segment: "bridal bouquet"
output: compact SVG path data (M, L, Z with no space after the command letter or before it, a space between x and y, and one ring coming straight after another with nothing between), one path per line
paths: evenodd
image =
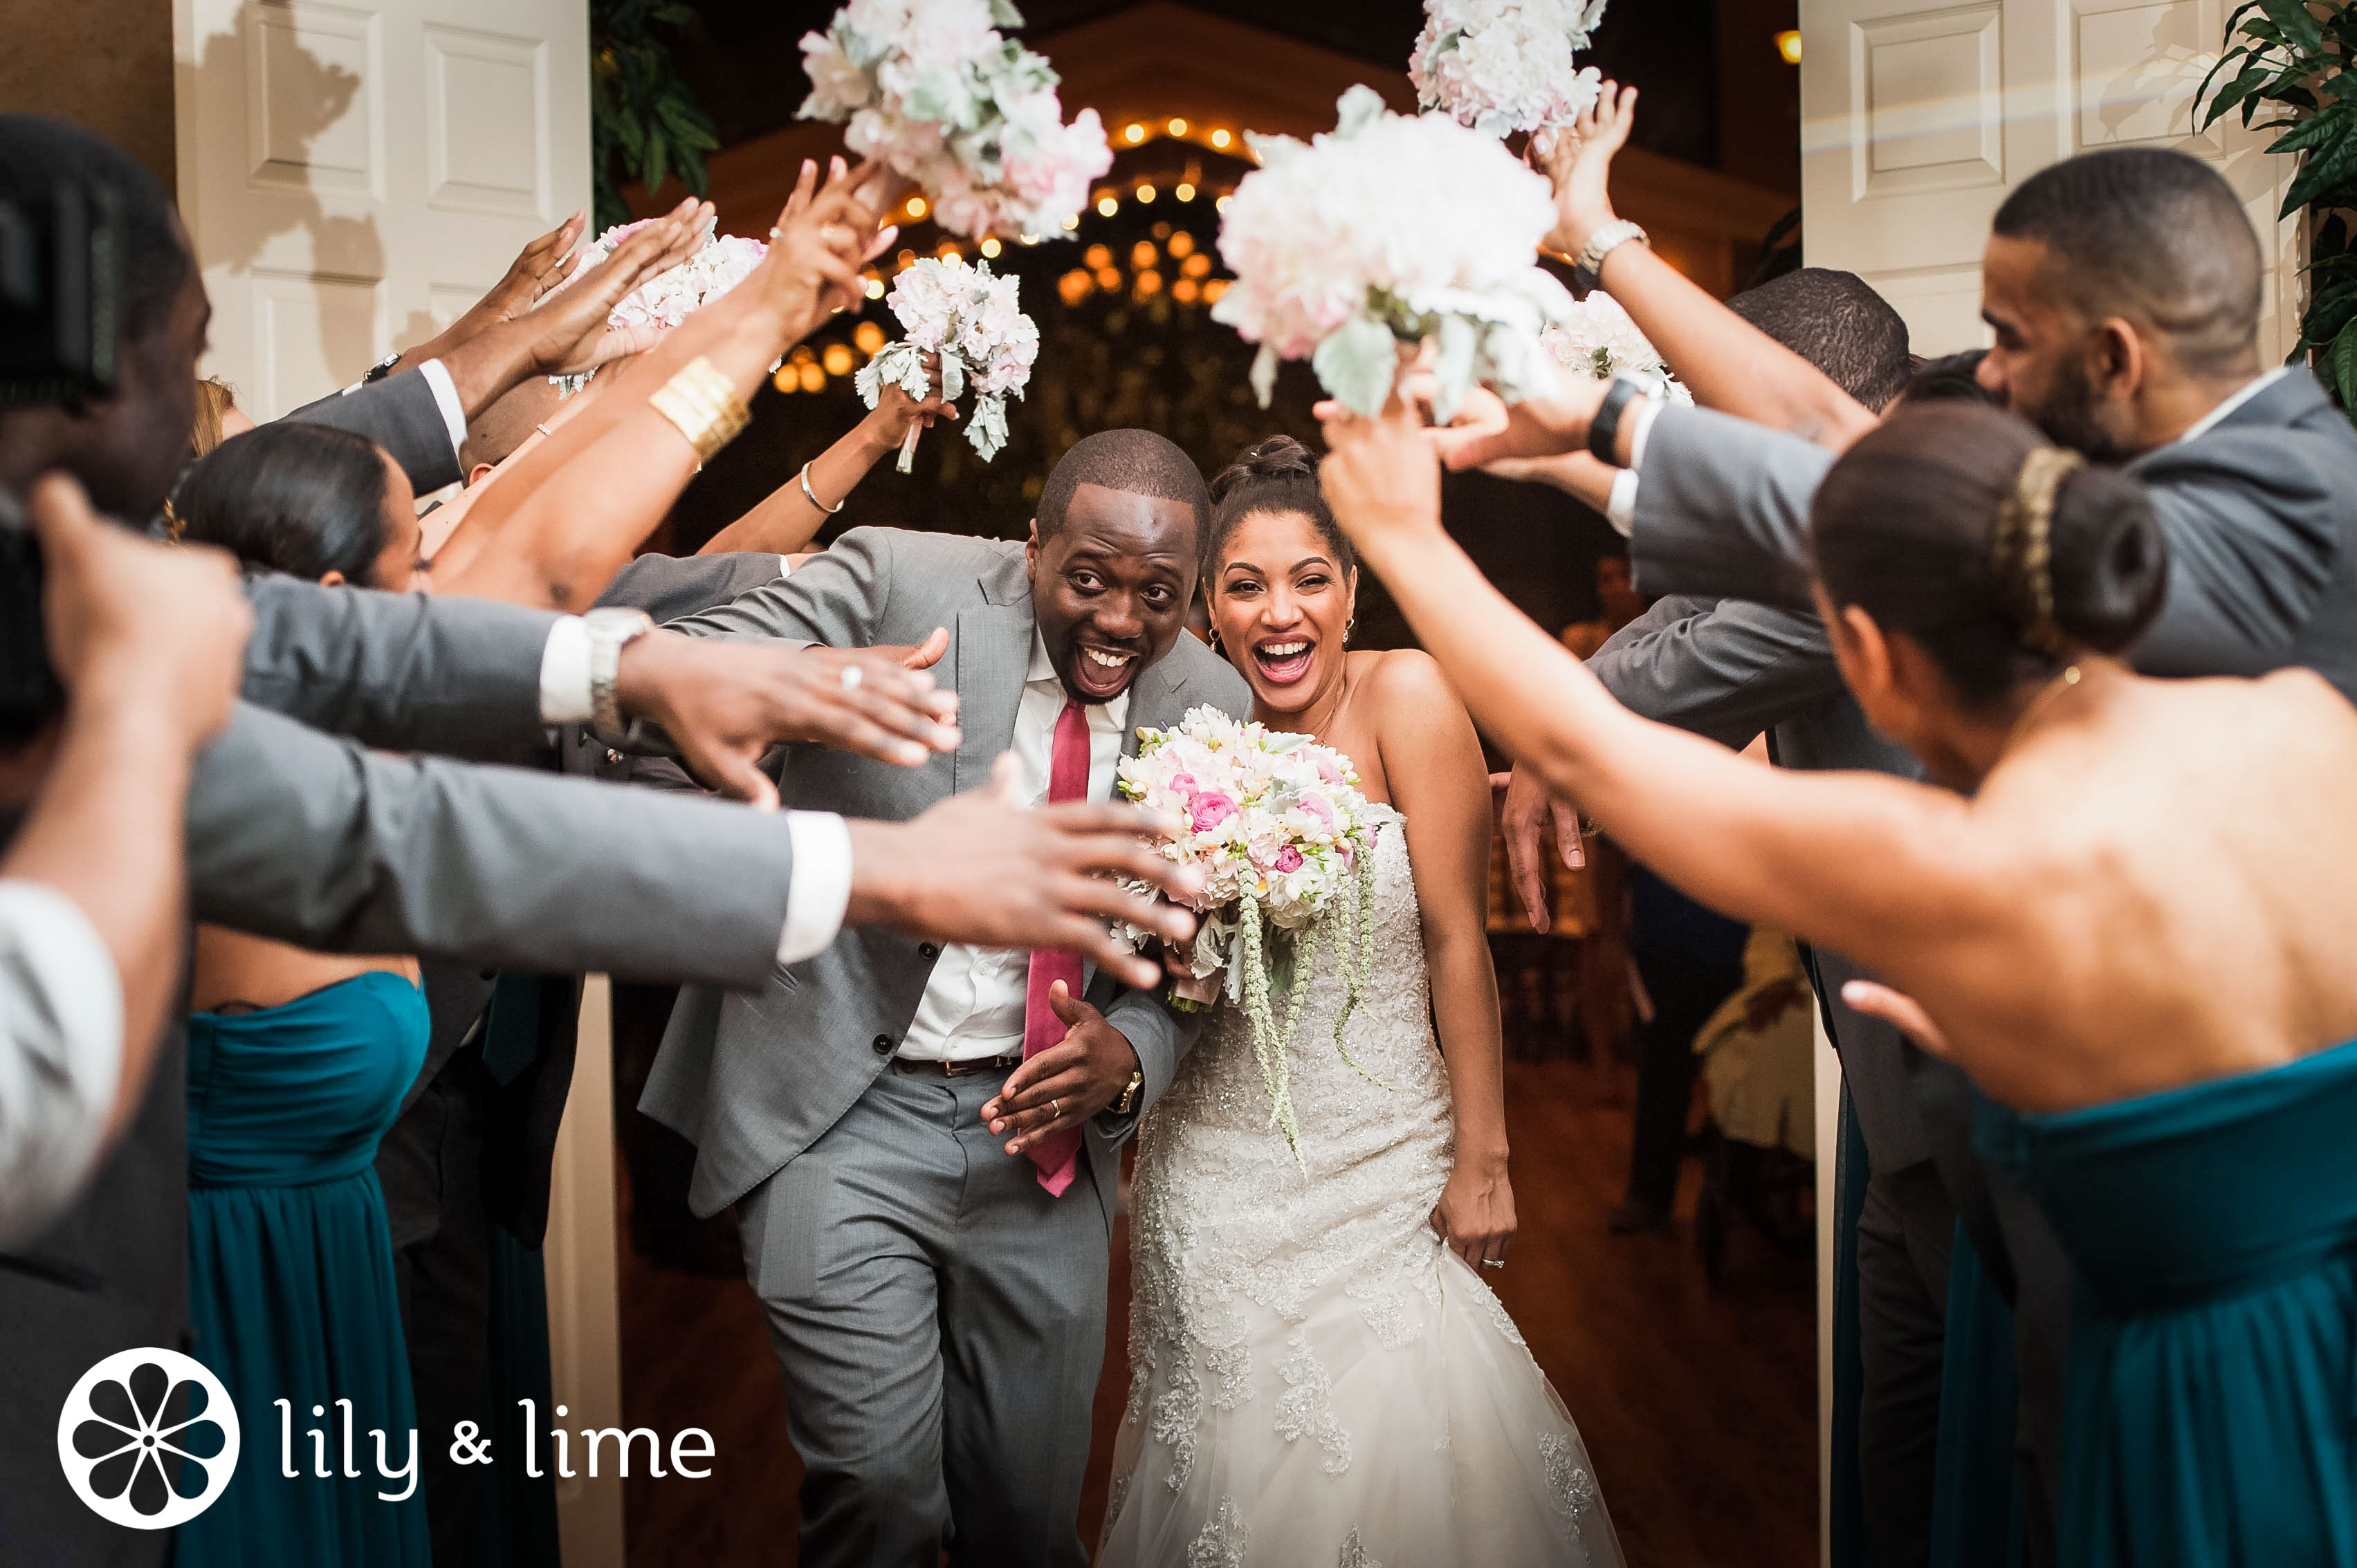
M681 324L689 314L723 295L753 273L768 251L765 242L736 236L708 235L697 252L646 283L618 304L609 314L608 324L617 328L652 327L667 330ZM560 289L606 260L628 236L654 219L611 227L581 251L580 257ZM594 375L595 371L551 378L567 397L580 389Z
M1039 329L1017 306L1018 278L994 276L985 260L970 266L953 259L917 261L899 274L886 301L904 328L905 337L882 348L858 372L854 384L870 409L877 407L884 383L896 383L918 402L931 394L925 355L938 356L942 397L953 402L971 385L975 394L973 416L965 422L966 438L985 462L993 458L1007 439L1006 398L1022 395L1039 349ZM900 449L898 471L909 473L920 424L912 424Z
M1691 404L1694 397L1617 301L1599 288L1574 305L1572 315L1544 329L1541 339L1555 360L1567 368L1602 381L1624 375L1654 382L1672 402Z
M1514 131L1533 133L1542 154L1555 129L1570 124L1597 100L1600 85L1598 70L1574 67L1574 52L1586 47L1606 5L1603 0L1426 0L1426 23L1415 44L1409 72L1423 109L1440 111L1485 134L1501 138Z
M1298 1131L1289 1093L1286 1063L1323 936L1334 935L1349 993L1335 1031L1336 1048L1349 1061L1341 1032L1365 989L1372 961L1373 872L1372 811L1348 757L1301 735L1276 732L1199 706L1171 730L1143 730L1139 753L1119 763L1116 786L1124 797L1182 820L1187 828L1160 847L1167 859L1202 869L1207 881L1193 907L1202 918L1193 948L1192 971L1200 981L1224 972L1224 994L1247 1010L1255 1058L1272 1098L1272 1122L1281 1127L1298 1158ZM1143 946L1147 933L1129 927L1132 946Z
M1570 295L1534 258L1555 217L1550 186L1496 141L1443 116L1391 114L1372 89L1358 84L1340 99L1338 128L1307 145L1281 135L1249 138L1263 166L1239 182L1222 228L1219 252L1236 279L1211 312L1260 347L1251 381L1265 407L1279 360L1308 358L1327 392L1363 415L1378 414L1391 392L1401 346L1437 340L1437 413L1446 420L1472 382L1487 382L1511 403L1550 375L1538 334L1574 306Z
M1085 204L1092 182L1111 168L1112 155L1094 109L1085 109L1067 126L1056 90L1059 79L1044 58L1003 37L996 28L1021 26L1021 16L1007 0L854 0L836 14L826 32L805 34L801 45L813 87L798 115L846 124L845 141L855 155L875 158L930 193L938 223L965 235L1058 234Z

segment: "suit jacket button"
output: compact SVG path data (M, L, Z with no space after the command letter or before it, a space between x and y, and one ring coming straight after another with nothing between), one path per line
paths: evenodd
M877 1055L889 1055L894 1047L894 1043L889 1036L878 1034L872 1042L872 1047Z
M938 959L941 950L937 945L930 942L921 943L919 950L921 958L928 961Z

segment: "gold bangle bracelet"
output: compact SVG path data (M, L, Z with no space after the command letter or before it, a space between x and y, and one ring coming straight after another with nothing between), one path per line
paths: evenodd
M743 430L750 415L730 382L701 356L680 370L648 399L651 407L669 420L696 450L700 462L708 461Z

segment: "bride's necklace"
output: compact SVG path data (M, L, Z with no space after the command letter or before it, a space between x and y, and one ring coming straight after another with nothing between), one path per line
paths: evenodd
M2083 677L2082 668L2075 662L2067 666L2050 680L2016 719L2008 729L1997 754L2000 757L2010 753L2017 743L2038 717L2066 691L2079 684Z

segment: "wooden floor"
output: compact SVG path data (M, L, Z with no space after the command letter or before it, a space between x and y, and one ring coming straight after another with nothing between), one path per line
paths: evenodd
M1747 1231L1733 1239L1720 1288L1707 1287L1693 1245L1690 1220L1699 1175L1691 1160L1674 1234L1616 1239L1605 1225L1624 1177L1629 1135L1626 1080L1563 1061L1509 1065L1508 1099L1520 1231L1512 1263L1493 1282L1580 1426L1632 1568L1741 1564L1749 1568L1808 1568L1817 1561L1813 1262L1775 1254ZM630 1568L779 1568L794 1563L798 1465L787 1438L782 1392L757 1305L742 1279L716 1280L651 1268L622 1246L625 1422L664 1431L697 1424L713 1432L718 1453L710 1480L633 1478L626 1496ZM1108 1338L1082 1532L1092 1542L1104 1508L1112 1430L1125 1394L1126 1222L1116 1231Z

